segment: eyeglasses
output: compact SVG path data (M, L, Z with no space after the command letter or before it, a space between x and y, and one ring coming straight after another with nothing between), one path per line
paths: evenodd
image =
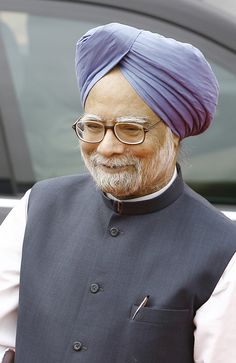
M88 120L84 120L83 116L74 123L72 127L75 131L78 138L83 141L89 143L100 143L104 138L107 130L111 129L118 140L125 144L135 145L140 144L144 142L146 133L156 126L160 121L160 120L153 124L148 126L146 126L133 122L117 122L112 126L106 126L103 122L97 121Z

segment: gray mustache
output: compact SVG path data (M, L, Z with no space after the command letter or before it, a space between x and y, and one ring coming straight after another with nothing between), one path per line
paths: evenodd
M98 155L92 155L90 159L93 162L94 166L106 166L112 168L128 166L137 166L138 164L138 159L133 157L127 157L117 158L107 159Z

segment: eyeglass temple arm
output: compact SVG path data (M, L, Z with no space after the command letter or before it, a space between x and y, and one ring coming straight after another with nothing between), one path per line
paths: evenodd
M158 121L151 125L147 127L144 127L144 132L147 132L156 126L161 120L158 120Z

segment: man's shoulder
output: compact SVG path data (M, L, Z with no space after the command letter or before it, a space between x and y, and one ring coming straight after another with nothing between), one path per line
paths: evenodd
M49 188L54 190L58 188L70 188L74 186L78 187L79 184L79 186L91 184L92 180L90 174L86 173L82 174L79 174L62 176L46 179L39 181L33 186L32 190L37 189L35 190L41 189L45 189Z
M84 174L80 175L73 175L53 178L44 180L36 183L33 187L29 196L29 200L27 212L27 226L34 224L38 220L41 224L45 223L49 220L54 223L63 223L60 221L70 220L72 216L82 213L90 204L91 208L95 206L98 200L100 200L100 192L99 194L93 180L88 174Z
M83 193L87 190L91 192L94 188L95 191L95 185L90 175L91 174L85 174L71 175L52 178L43 180L38 182L33 186L31 191L29 200L42 200L46 202L48 200L67 198L68 195L72 195L74 196Z
M236 236L236 226L234 222L227 217L218 209L202 196L190 188L189 186L185 185L184 196L186 199L186 203L191 210L191 214L195 217L196 222L205 222L205 224L212 228L213 227L221 229L225 227L227 229L231 230Z

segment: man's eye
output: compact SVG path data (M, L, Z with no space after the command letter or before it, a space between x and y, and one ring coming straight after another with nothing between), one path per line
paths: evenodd
M140 132L142 129L142 127L140 127L137 125L120 125L120 130L123 132L131 133Z
M97 132L101 131L103 129L102 125L101 125L94 123L90 122L92 123L85 123L84 125L84 129L87 129L88 131Z

